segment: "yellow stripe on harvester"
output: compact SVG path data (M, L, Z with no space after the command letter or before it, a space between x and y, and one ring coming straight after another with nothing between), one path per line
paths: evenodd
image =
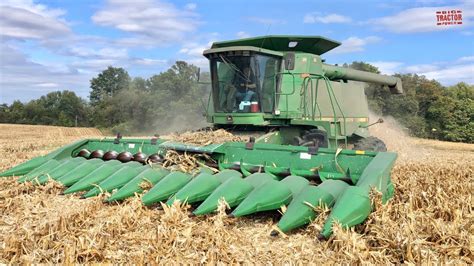
M361 150L356 150L355 153L359 155L364 155L365 153L365 151Z

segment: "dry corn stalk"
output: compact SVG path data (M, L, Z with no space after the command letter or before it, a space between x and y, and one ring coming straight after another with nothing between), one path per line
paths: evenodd
M172 150L168 150L165 156L165 162L163 163L163 167L173 170L177 169L184 172L191 173L193 172L201 166L204 166L202 160L213 161L208 155L204 154L189 154L185 152L183 153Z
M219 129L217 130L207 130L191 132L187 132L180 134L175 134L168 136L172 139L179 142L196 145L203 146L211 144L215 144L227 142L241 141L245 141L245 137L237 136L223 129Z
M333 239L319 243L316 238L327 213L323 207L317 211L322 212L309 227L288 233L287 237L273 238L267 236L276 222L266 215L257 215L248 218L228 219L224 214L190 218L182 206L173 206L165 211L143 207L139 197L133 197L121 204L103 204L100 197L82 200L75 196L57 196L63 189L52 182L45 186L35 186L31 183L19 184L12 178L0 179L0 263L18 264L23 263L128 263L143 264L152 262L166 264L186 263L267 264L313 263L338 264L353 262L376 264L397 264L401 263L428 264L473 264L474 220L472 190L474 171L474 145L420 140L403 137L412 147L398 150L401 159L394 168L392 177L396 191L393 199L386 205L378 206L379 199L375 197L375 210L366 222L350 231L336 229ZM0 153L9 155L0 158L0 168L4 169L35 156L48 152L56 147L80 138L81 134L64 134L57 137L59 128L44 127L0 125ZM14 151L11 157L7 151Z

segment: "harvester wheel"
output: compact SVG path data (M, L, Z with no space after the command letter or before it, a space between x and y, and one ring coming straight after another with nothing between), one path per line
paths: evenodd
M383 152L387 151L387 147L383 141L376 137L371 136L371 137L364 138L360 139L354 143L354 147L353 150L365 150L370 151Z

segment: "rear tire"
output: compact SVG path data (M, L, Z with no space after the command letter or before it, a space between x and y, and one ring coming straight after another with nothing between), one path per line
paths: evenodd
M386 152L387 148L384 142L378 138L373 136L369 137L360 139L354 143L354 147L353 150L362 150L369 151L382 152Z

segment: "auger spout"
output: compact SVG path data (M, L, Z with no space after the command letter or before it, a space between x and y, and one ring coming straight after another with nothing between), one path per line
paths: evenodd
M364 82L377 84L384 85L388 86L393 94L403 94L403 89L401 79L397 77L379 74L357 70L349 68L330 65L326 64L322 64L324 74L331 80L348 80Z

